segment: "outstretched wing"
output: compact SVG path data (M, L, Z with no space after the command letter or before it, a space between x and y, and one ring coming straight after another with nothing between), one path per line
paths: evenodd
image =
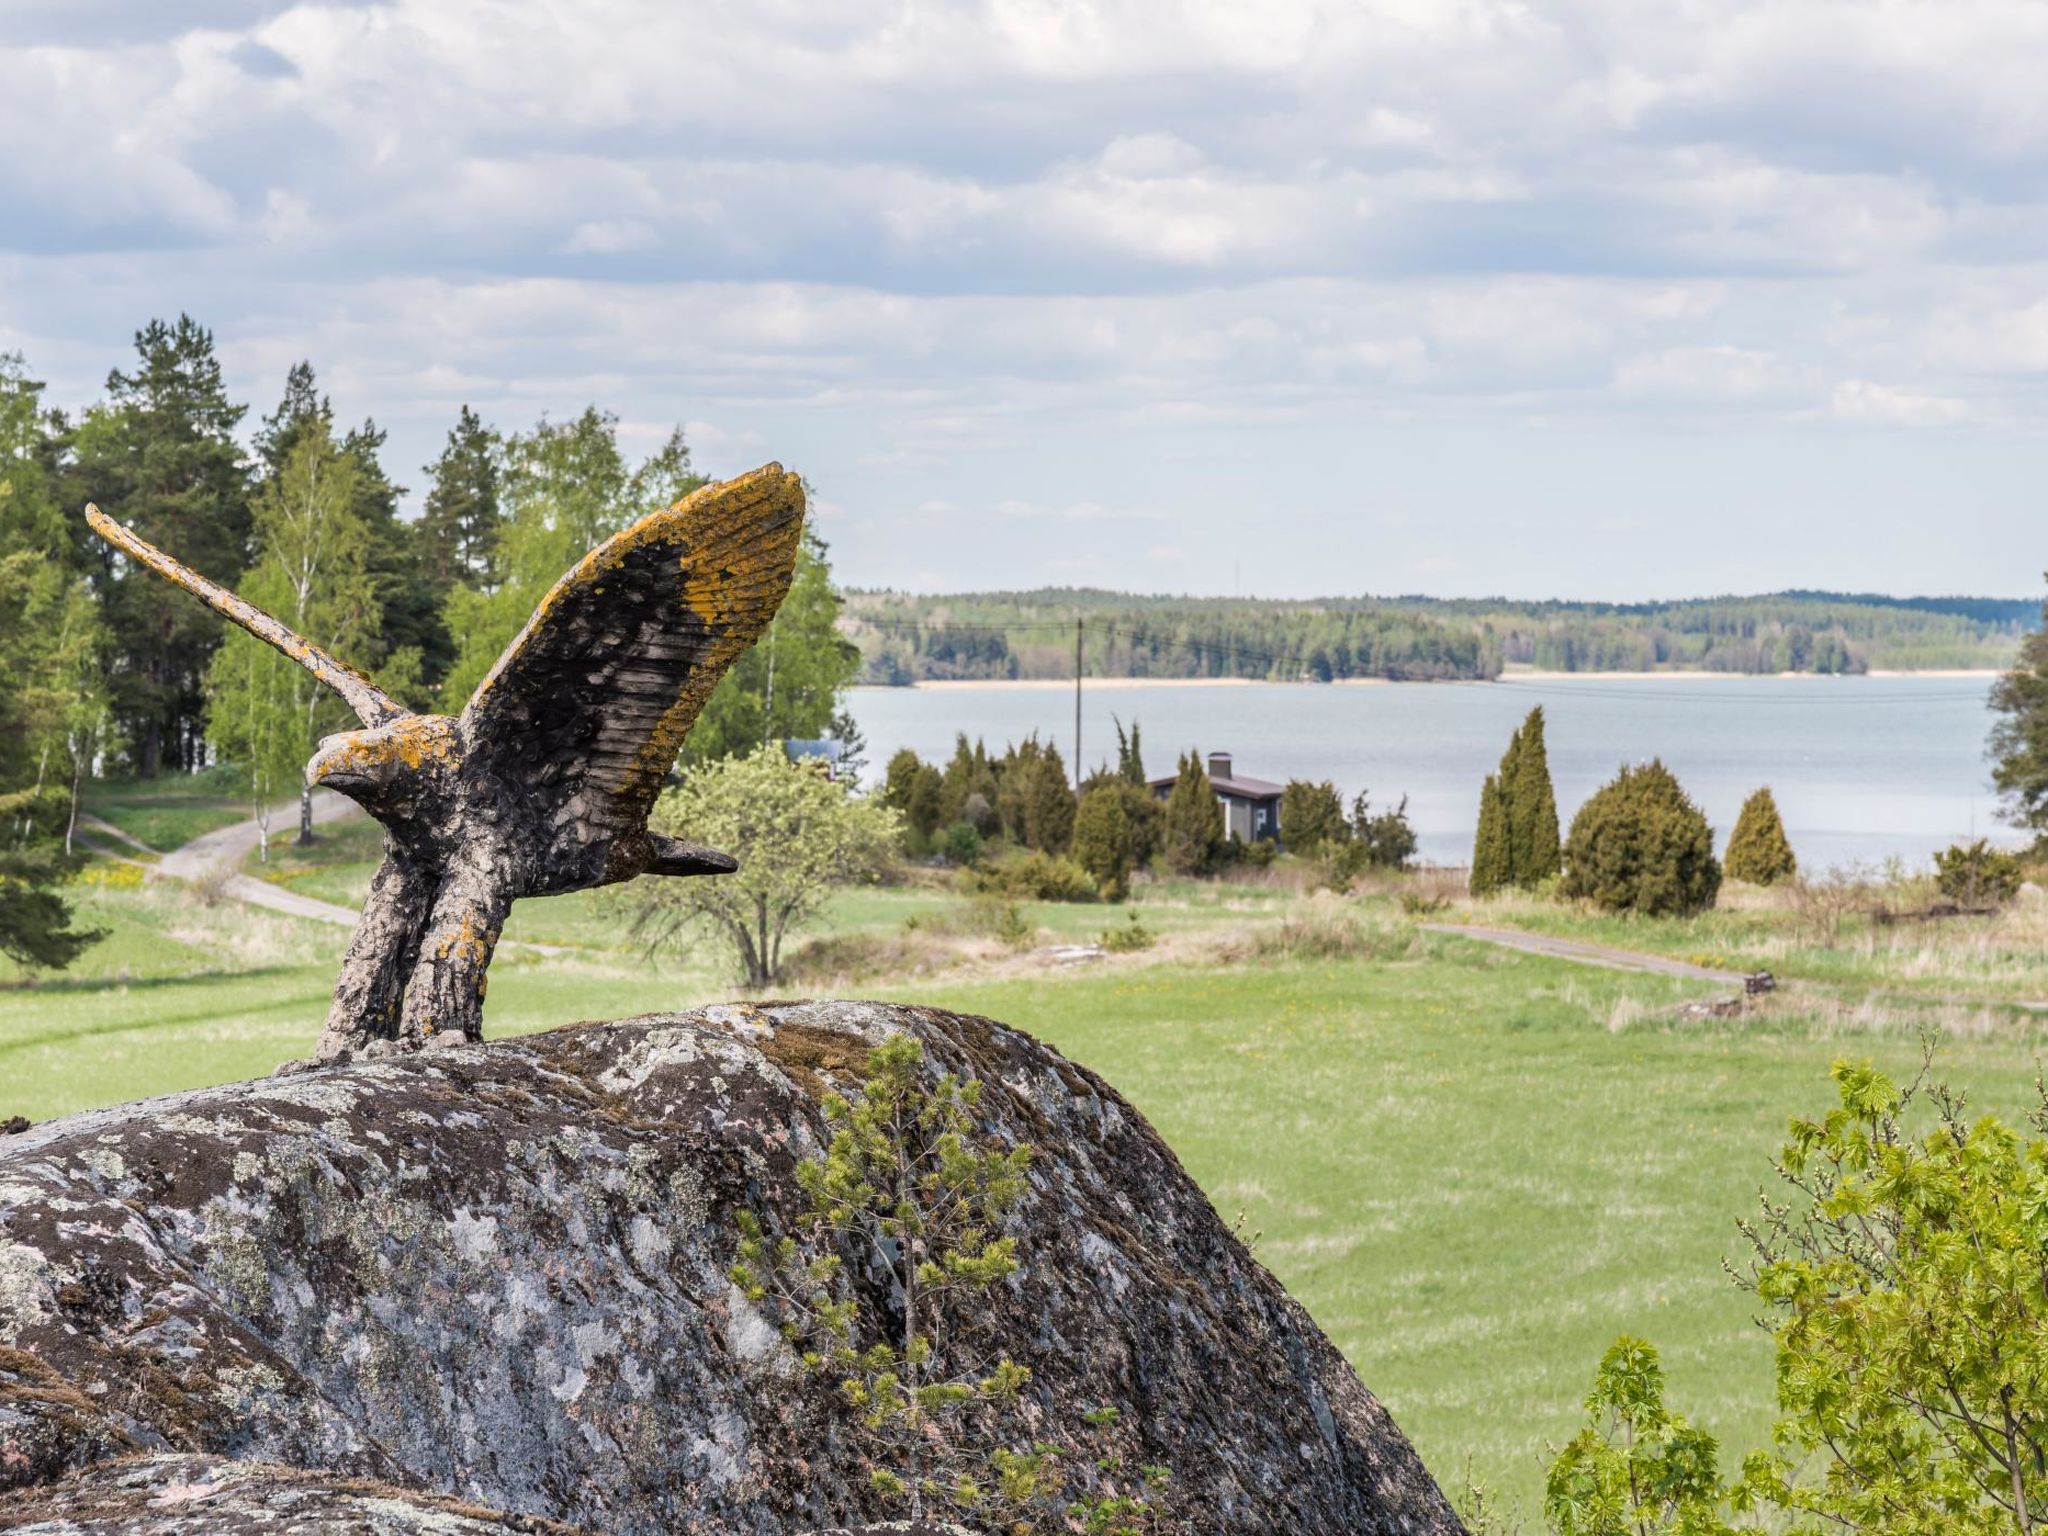
M575 825L596 835L641 828L685 737L727 667L767 628L789 588L801 535L804 500L800 478L773 463L734 479L705 487L664 510L646 516L591 551L554 586L478 688L461 717L468 761L517 785L558 828Z
M84 513L93 532L137 562L189 591L214 610L295 661L341 697L367 727L376 728L412 714L361 674L258 608L209 581L89 504Z

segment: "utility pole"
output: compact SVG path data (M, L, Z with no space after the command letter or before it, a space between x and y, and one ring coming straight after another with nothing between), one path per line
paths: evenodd
M1083 771L1081 754L1082 748L1082 679L1084 664L1083 637L1085 620L1077 615L1076 624L1075 674L1075 718L1074 773L1077 793L1082 783Z

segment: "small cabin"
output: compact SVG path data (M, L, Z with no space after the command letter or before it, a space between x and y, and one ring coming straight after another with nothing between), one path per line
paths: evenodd
M1285 786L1264 780L1235 775L1231 752L1210 752L1207 758L1207 773L1223 811L1225 834L1246 843L1261 840L1279 843L1279 805ZM1161 799L1168 797L1176 780L1173 776L1149 781L1156 796Z

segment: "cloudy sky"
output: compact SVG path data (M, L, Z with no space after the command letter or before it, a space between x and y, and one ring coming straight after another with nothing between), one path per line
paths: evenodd
M21 350L61 403L89 402L143 320L186 310L215 329L237 393L267 409L293 359L310 357L342 413L390 428L394 471L414 485L463 401L507 428L600 402L648 449L678 420L711 474L777 457L810 477L844 578L927 589L1081 583L1206 592L1660 596L1795 586L2030 593L2048 558L2048 8L2029 0L1549 0L1299 0L629 3L618 0L423 0L285 5L255 0L0 0L0 350Z

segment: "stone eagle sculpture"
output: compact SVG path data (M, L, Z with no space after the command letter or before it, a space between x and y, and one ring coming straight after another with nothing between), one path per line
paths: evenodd
M512 901L616 883L644 874L690 876L732 872L736 862L718 851L649 832L646 821L685 736L724 672L771 622L791 583L805 507L800 478L775 464L705 487L604 540L556 583L456 717L413 713L351 667L88 506L91 529L130 558L166 577L309 671L350 705L364 727L323 738L305 776L354 800L383 825L385 849L344 962L316 1055L324 1061L480 1038L487 967Z

